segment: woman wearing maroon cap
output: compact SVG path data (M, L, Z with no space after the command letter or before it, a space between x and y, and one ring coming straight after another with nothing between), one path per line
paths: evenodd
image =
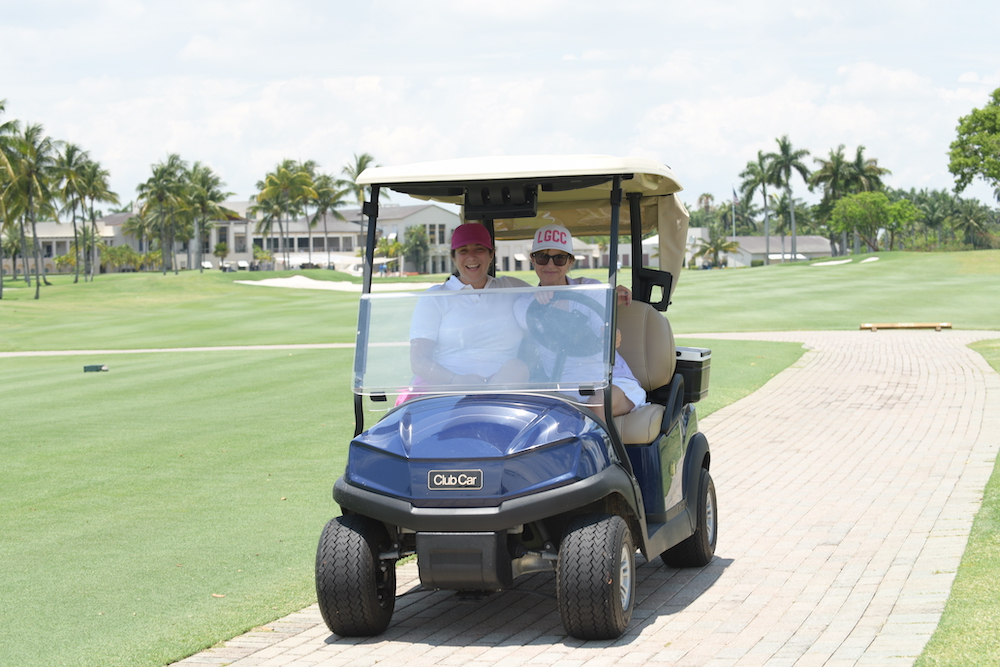
M455 291L468 292L461 298L420 299L414 312L410 332L410 354L412 370L418 379L414 384L475 386L488 383L503 384L524 381L528 374L526 365L516 358L522 337L522 330L514 320L512 312L515 296L500 295L484 299L476 294L478 290L529 286L524 281L506 276L498 278L489 274L495 254L489 231L482 224L464 223L456 228L452 236L451 255L456 271L444 284L432 286L428 291Z

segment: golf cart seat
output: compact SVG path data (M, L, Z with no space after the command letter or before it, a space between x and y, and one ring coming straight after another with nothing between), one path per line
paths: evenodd
M642 387L648 392L668 385L674 378L676 362L675 340L668 319L650 305L634 300L629 306L619 305L617 313L617 326L622 334L622 341L617 353L622 355ZM655 440L661 429L665 406L658 403L650 403L626 415L615 417L614 421L624 444L647 444Z

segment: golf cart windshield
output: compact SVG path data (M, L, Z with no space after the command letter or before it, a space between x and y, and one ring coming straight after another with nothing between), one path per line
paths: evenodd
M605 283L542 288L462 289L433 289L423 292L363 294L361 302L353 381L354 393L374 397L398 395L401 400L415 395L493 393L560 392L581 403L608 385L611 370L614 333L611 329L614 290Z

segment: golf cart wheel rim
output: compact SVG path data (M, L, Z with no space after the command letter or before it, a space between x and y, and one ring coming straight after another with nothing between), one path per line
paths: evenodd
M632 585L632 562L630 552L626 543L621 548L620 561L619 594L622 610L627 610L631 604Z

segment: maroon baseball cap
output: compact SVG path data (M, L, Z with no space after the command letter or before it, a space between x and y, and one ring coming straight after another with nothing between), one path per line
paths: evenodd
M492 250L493 246L489 231L483 225L475 223L465 223L458 226L454 231L452 236L451 247L452 250L459 248L466 245L477 244L481 245Z

